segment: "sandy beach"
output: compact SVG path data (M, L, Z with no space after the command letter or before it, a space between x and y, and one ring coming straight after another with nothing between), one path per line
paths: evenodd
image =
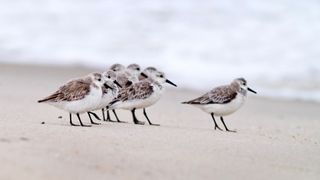
M190 90L169 88L159 103L148 109L149 116L154 123L161 123L159 127L146 125L142 126L132 124L131 114L126 111L119 111L120 119L129 123L106 123L88 128L70 126L67 113L45 104L36 104L37 100L55 91L58 87L71 78L85 75L96 70L79 67L68 68L64 67L57 67L9 65L1 64L0 69L0 129L0 180L28 180L113 179L147 180L154 179L182 179L186 180L203 179L257 179L261 180L268 179L297 179L320 180L320 123L319 114L320 104L300 101L289 101L261 98L257 95L250 95L244 107L234 114L225 118L226 123L230 129L236 129L238 133L228 133L213 130L214 126L210 116L189 105L181 105L180 102L199 96L204 93ZM90 124L86 115L82 115L85 123ZM140 110L138 116L140 120L145 121Z

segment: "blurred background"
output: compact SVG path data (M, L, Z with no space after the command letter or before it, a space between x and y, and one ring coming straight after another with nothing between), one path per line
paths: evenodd
M72 66L88 66L103 69L109 65L117 62L127 64L135 62L145 66L151 65L158 67L167 73L170 79L185 88L191 88L201 90L208 90L217 85L229 83L233 79L237 77L244 77L248 80L251 87L259 92L261 96L267 96L305 100L320 101L320 0L314 0L140 0L12 0L0 0L0 63L34 64Z

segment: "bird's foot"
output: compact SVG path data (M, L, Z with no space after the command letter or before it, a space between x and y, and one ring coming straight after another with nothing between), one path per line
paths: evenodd
M108 119L105 121L115 123L119 121Z
M160 126L160 124L158 124L150 123L151 126Z
M236 130L232 130L226 129L227 133L228 132L236 133L237 131Z
M87 125L83 124L80 126L85 127L92 127L92 125Z
M118 120L117 122L120 123L129 123L127 122Z
M141 121L136 120L135 119L134 124L140 125L144 125L146 123Z
M216 125L215 128L216 131L217 129L221 131L223 131L220 127Z

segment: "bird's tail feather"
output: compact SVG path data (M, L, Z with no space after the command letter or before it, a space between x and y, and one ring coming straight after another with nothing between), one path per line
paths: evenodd
M56 95L52 95L50 96L45 98L37 101L39 103L41 103L53 100L58 97Z
M52 99L48 98L44 98L46 99L39 100L36 102L41 103L46 102Z

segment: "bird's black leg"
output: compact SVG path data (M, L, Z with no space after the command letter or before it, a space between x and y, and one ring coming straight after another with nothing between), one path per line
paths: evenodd
M69 113L70 123L71 126L79 126L81 125L77 125L72 122L72 115L73 114Z
M105 114L105 109L103 107L102 110L103 121L106 121Z
M115 116L117 120L117 122L122 123L127 123L123 121L120 121L115 110L113 109L112 111Z
M234 130L229 130L226 125L222 116L220 118L226 130L226 131L231 132L237 132Z
M106 121L115 122L117 122L112 120L111 119L111 118L109 110L107 110L107 117Z
M109 121L111 119L110 116L109 110L105 110L107 111L107 117L106 121Z
M133 120L135 124L144 125L145 123L140 121L136 118L135 111L137 109L134 109L130 112L132 112Z
M150 125L159 126L161 125L159 124L155 124L151 123L151 122L148 117L146 111L145 107L143 110L143 113Z
M218 129L221 131L223 131L218 125L215 120L214 115L214 113L211 113L212 118L215 125L215 130Z
M88 114L90 118L90 115L93 115L97 120L101 120L98 115L94 113L89 111Z
M91 125L84 125L81 120L79 113L77 113L77 116L80 123L82 127L91 127Z
M91 114L95 114L93 113L89 112L86 114L88 114L91 124L98 125L100 125L100 123L97 123L92 120L91 115Z

